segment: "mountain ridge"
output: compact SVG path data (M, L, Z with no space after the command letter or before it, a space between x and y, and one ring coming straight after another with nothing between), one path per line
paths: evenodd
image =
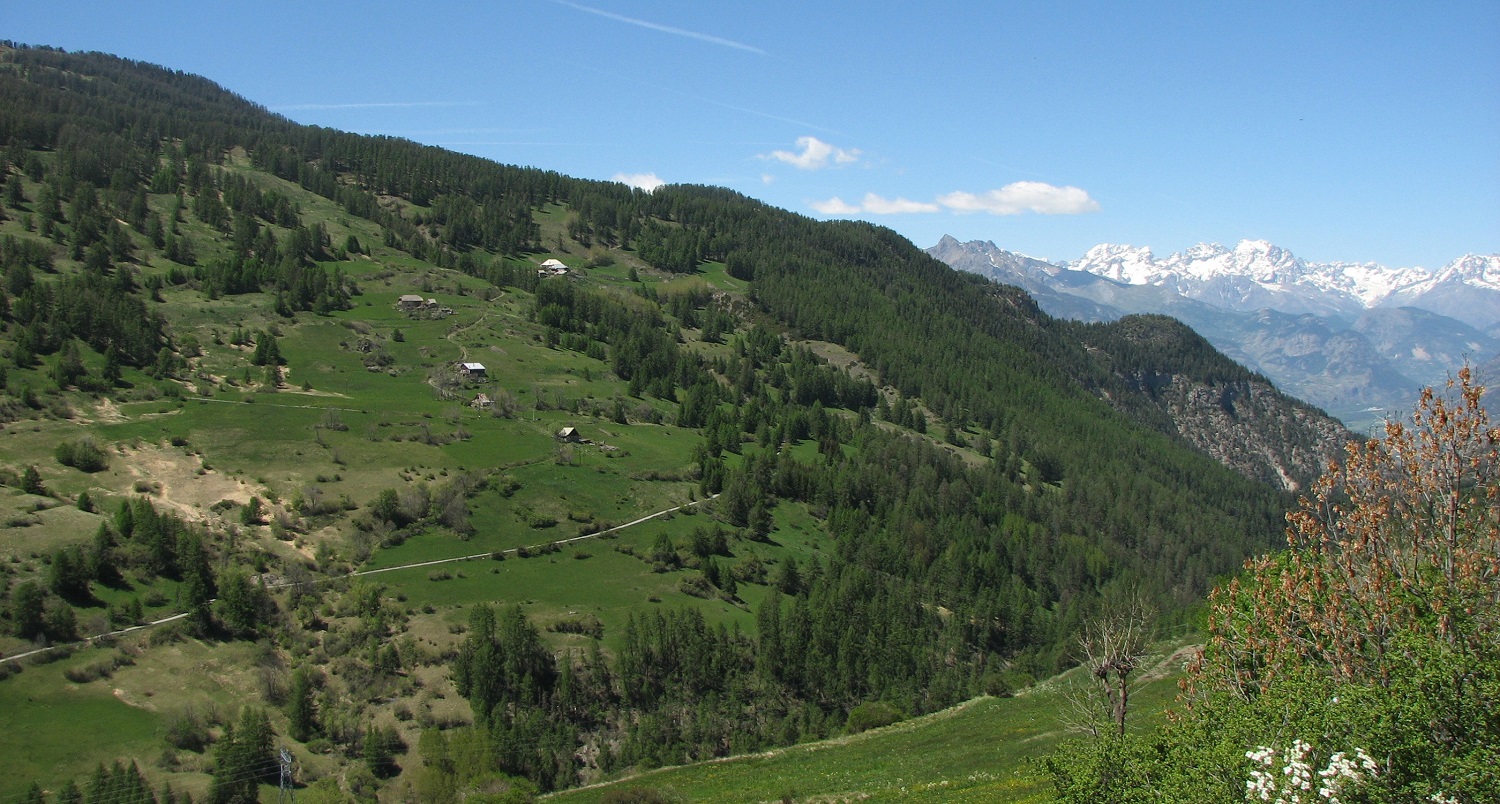
M927 252L956 267L1024 288L1052 315L1083 321L1111 321L1130 314L1159 313L1175 316L1203 334L1221 351L1266 376L1297 397L1330 410L1356 427L1372 424L1383 412L1408 406L1422 385L1440 383L1465 360L1480 364L1500 351L1500 289L1500 256L1465 255L1435 273L1421 269L1387 269L1372 263L1308 263L1265 241L1243 241L1234 250L1206 243L1159 260L1148 248L1100 244L1076 261L1050 262L1008 252L987 241L960 242L947 235Z
M1129 284L1167 286L1190 298L1209 299L1222 306L1244 312L1263 305L1289 312L1313 312L1319 305L1346 313L1386 306L1421 306L1426 296L1460 284L1472 292L1500 293L1500 254L1459 256L1436 271L1423 268L1391 268L1372 262L1309 262L1266 240L1242 240L1231 249L1216 243L1202 243L1158 260L1150 248L1111 244L1094 245L1082 258L1061 263L1068 270L1084 271ZM1466 323L1482 328L1500 321L1500 304L1490 303L1471 311Z

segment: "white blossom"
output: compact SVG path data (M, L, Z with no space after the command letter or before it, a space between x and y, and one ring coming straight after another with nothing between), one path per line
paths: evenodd
M1331 804L1342 804L1340 796L1366 779L1377 775L1378 765L1362 748L1356 748L1352 755L1342 751L1333 753L1324 767L1315 771L1312 760L1314 750L1311 744L1297 738L1289 749L1282 751L1273 747L1261 746L1245 753L1246 758L1259 767L1252 768L1246 783L1245 800L1268 802L1276 804L1304 804L1318 799L1304 799L1304 794L1311 794L1317 781L1317 797ZM1435 804L1459 804L1455 801L1434 795L1430 800Z

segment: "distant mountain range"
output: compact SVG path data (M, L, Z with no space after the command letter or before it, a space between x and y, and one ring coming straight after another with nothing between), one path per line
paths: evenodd
M1006 251L985 240L963 243L947 235L926 252L956 268L1022 287L1052 316L1087 321L1108 321L1139 312L1169 314L1194 328L1222 352L1274 381L1280 388L1325 409L1357 428L1368 425L1389 411L1409 409L1420 386L1440 383L1466 360L1487 370L1500 366L1500 255L1464 255L1436 272L1420 268L1392 269L1372 263L1312 263L1268 242L1245 240L1233 248L1206 243L1160 259L1148 248L1106 244L1092 247L1081 259L1057 264Z

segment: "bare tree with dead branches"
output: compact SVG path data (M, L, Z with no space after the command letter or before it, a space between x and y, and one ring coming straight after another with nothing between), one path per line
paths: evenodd
M1124 737L1129 703L1131 677L1139 668L1155 635L1156 610L1139 595L1133 595L1111 608L1105 615L1086 621L1078 638L1081 666L1088 678L1083 689L1071 696L1075 726L1097 736L1108 730L1120 737Z

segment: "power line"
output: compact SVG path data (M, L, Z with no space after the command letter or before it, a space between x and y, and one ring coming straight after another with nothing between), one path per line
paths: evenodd
M278 804L285 802L289 804L295 804L295 795L292 781L293 759L290 751L283 745L279 751L279 759L280 773L278 799Z

